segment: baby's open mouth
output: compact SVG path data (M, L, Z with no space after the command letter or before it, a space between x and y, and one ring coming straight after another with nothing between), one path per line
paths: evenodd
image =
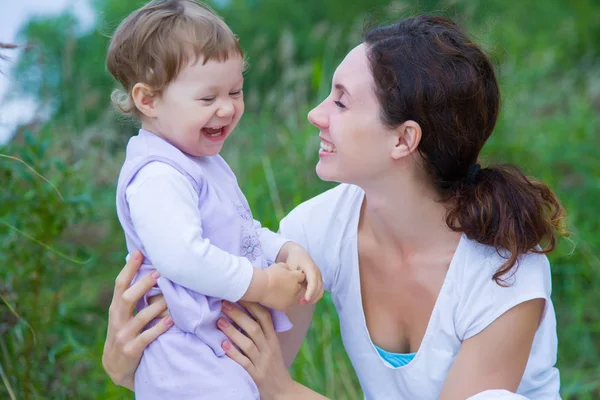
M204 127L203 129L202 127L202 132L206 135L210 137L217 137L222 135L224 131L224 127L213 127L215 128L208 127Z

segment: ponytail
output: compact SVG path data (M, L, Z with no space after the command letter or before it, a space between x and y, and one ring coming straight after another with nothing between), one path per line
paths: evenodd
M529 179L516 166L499 165L480 169L475 176L458 186L449 200L452 205L446 217L446 223L454 231L463 232L468 238L483 244L495 247L496 251L507 260L496 272L492 278L500 285L506 286L506 275L515 267L520 256L528 252L547 254L555 249L558 235L567 233L564 224L564 209L553 192L542 182Z

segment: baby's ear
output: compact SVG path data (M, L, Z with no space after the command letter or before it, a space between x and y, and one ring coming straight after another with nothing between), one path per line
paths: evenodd
M138 82L134 86L132 90L132 97L135 104L138 110L144 115L148 117L152 118L156 117L156 104L158 97L155 91L151 87L146 84Z

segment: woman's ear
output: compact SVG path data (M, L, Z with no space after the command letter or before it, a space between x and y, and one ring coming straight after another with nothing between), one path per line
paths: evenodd
M408 120L395 129L395 145L391 154L393 159L400 159L414 152L417 148L420 142L422 133L420 125L416 122L411 120Z
M132 97L135 104L138 110L144 115L151 118L155 118L157 116L156 109L156 103L158 99L156 93L146 84L137 82L134 86L132 90Z

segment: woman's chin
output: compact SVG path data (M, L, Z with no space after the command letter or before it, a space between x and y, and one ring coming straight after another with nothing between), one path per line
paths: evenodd
M319 161L316 166L316 171L317 175L321 180L326 181L339 181L339 178L333 169L332 166L329 166L323 165L323 161Z

